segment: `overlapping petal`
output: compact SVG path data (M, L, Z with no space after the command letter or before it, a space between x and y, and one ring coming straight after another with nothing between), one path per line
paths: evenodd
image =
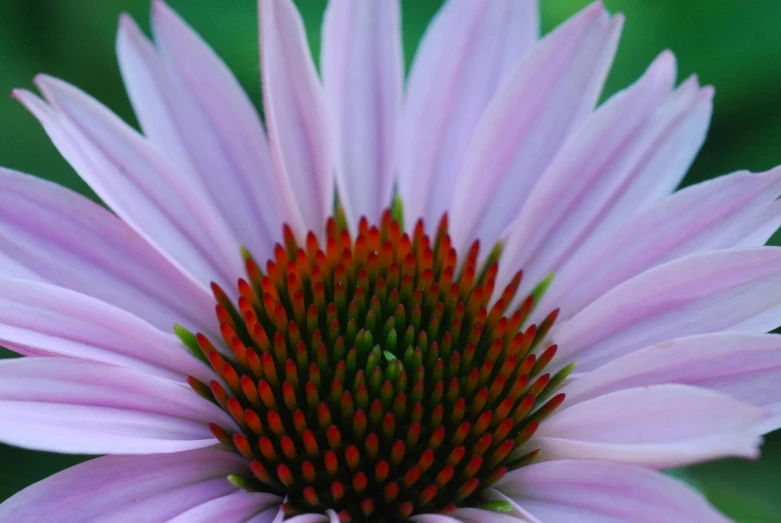
M181 451L211 446L217 443L208 428L210 421L230 427L233 421L218 407L195 394L187 385L149 375L139 371L101 363L63 358L41 358L8 359L0 362L0 442L25 448L66 453L99 454L146 454Z
M289 186L295 196L300 217L291 216L292 225L302 238L307 231L321 232L326 218L333 213L333 159L329 137L322 88L308 46L302 20L291 0L259 0L261 69L263 82L265 114L272 157L278 173Z
M210 523L218 521L243 522L254 521L258 523L272 523L280 511L279 506L282 499L270 493L238 491L203 503L188 510L171 519L171 523ZM271 506L272 510L266 510Z
M519 455L540 448L542 459L551 460L572 458L627 462L657 468L671 468L727 456L757 457L760 440L753 427L765 417L763 411L757 407L737 401L724 394L685 385L658 385L616 391L578 403L556 413L544 421L530 443L516 451Z
M676 92L671 92L676 76L675 57L667 50L660 55L633 86L614 96L594 113L560 151L529 194L529 200L510 229L503 253L510 262L503 265L497 281L501 287L520 267L524 269L525 283L520 290L523 295L551 272L558 272L568 263L577 264L578 252L593 238L609 234L622 222L651 203L670 194L685 173L704 139L711 112L712 89L699 90L695 80L687 81Z
M403 73L403 59L400 22L400 8L398 0L380 0L369 2L358 0L332 0L328 4L323 23L323 40L321 56L321 68L335 164L339 198L351 227L355 227L360 217L364 216L372 223L379 223L382 211L390 206L396 165L397 138L401 112Z
M781 324L781 309L777 305L781 299L781 247L761 247L722 250L690 255L675 261L655 267L615 287L555 329L551 337L560 347L555 359L563 363L577 361L579 371L585 372L620 356L653 344L684 336L724 331L752 333L768 332Z
M776 199L781 193L781 169L774 169L761 174L737 173L717 178L684 189L628 219L611 233L595 241L578 253L556 276L539 307L540 312L556 306L562 309L561 319L566 319L615 286L652 267L694 253L727 248L762 246L781 225L781 205Z
M706 523L727 523L727 519L716 511L701 495L672 478L650 470L623 464L588 460L559 460L530 465L510 473L497 484L496 489L510 498L534 516L547 523L561 523L575 521L587 521L595 523L614 523L630 521L634 523L657 523L661 521L688 521Z
M118 365L181 382L188 374L208 382L215 374L186 350L179 339L171 332L163 332L135 315L96 299L55 285L23 280L0 278L0 343L12 349L20 345L25 355L61 356Z
M561 408L618 390L667 383L680 383L719 391L739 400L762 407L766 413L757 430L765 432L781 428L781 336L771 334L712 333L662 342L618 358L593 371L583 374L561 390L567 396Z
M61 81L41 75L35 81L51 105L45 103L31 93L18 89L13 93L39 120L60 152L101 198L132 228L196 283L206 287L210 281L231 282L230 289L236 274L241 274L242 266L238 240L234 237L200 185L178 169L137 133L99 103L81 91Z
M208 509L212 501L233 495L242 498L242 505L247 506L246 494L242 493L227 480L228 474L248 474L247 460L238 455L221 448L208 448L168 454L136 455L116 455L97 458L58 473L27 488L0 504L0 521L47 521L53 523L79 521L166 521L204 506ZM272 503L280 504L281 498L254 497L257 512Z
M152 25L159 50L152 45L128 16L122 17L117 42L118 58L130 99L146 137L182 170L201 183L237 238L257 256L268 257L289 213L279 178L273 170L264 130L253 106L233 75L221 60L198 35L161 0L153 3Z
M536 0L452 0L445 3L430 24L421 42L410 72L405 103L405 115L400 138L398 191L404 203L405 220L410 227L421 217L433 226L448 209L455 181L463 160L465 151L474 133L481 115L501 84L538 38L539 14Z
M594 3L549 34L527 54L509 75L482 115L464 157L463 165L458 172L449 208L454 246L461 252L474 237L485 245L493 246L526 202L530 190L562 144L590 112L595 105L615 52L623 20L619 14L611 19L600 3Z
M35 177L0 168L0 189L4 196L0 204L0 234L3 244L0 260L0 276L46 282L91 296L131 312L159 328L169 331L174 323L179 323L191 329L208 332L214 323L213 298L207 290L188 279L127 225L100 206L60 186Z

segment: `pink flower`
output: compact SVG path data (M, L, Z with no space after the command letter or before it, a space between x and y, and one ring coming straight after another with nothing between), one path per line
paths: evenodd
M676 87L675 59L664 51L637 82L594 109L617 45L623 19L594 3L538 42L537 5L531 0L450 0L431 23L404 89L397 1L331 0L323 23L322 83L311 59L300 18L290 0L259 1L266 132L250 102L221 60L161 0L153 3L154 46L123 16L118 37L119 64L144 134L139 134L82 91L46 75L35 78L44 99L22 89L13 93L40 121L58 149L115 214L49 182L6 170L0 171L0 342L27 357L0 361L0 441L29 449L104 455L43 480L1 503L2 521L416 521L426 523L540 521L724 521L701 496L657 470L728 456L757 457L762 434L781 427L781 337L765 333L781 325L781 249L762 246L781 223L781 171L732 174L673 193L706 136L713 91L691 78Z

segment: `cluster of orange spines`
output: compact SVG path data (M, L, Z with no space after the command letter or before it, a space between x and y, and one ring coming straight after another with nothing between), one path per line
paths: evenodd
M202 335L196 336L199 346L220 379L207 384L189 378L192 388L216 402L234 418L240 430L212 425L212 431L221 442L236 449L250 461L256 488L287 495L287 513L335 510L343 521L398 521L416 512L447 512L469 502L477 491L498 480L509 470L528 462L535 452L517 455L545 417L563 401L563 395L552 395L565 373L550 376L542 371L556 352L556 346L538 347L556 318L556 310L539 325L522 328L535 302L529 295L512 314L505 314L522 280L520 272L492 303L498 264L490 259L480 271L478 242L473 245L460 267L447 230L447 217L443 218L432 243L420 220L410 237L386 211L378 228L361 219L356 238L329 219L323 245L312 232L300 246L289 228L262 271L251 257L246 257L247 278L239 281L238 309L220 287L213 286L223 339L230 351L219 349Z

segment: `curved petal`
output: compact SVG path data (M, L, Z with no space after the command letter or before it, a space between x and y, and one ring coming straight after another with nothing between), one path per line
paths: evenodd
M571 316L612 288L647 269L692 253L735 247L753 247L763 245L781 224L781 204L776 200L781 192L781 167L761 174L740 173L724 176L685 188L626 221L608 236L602 237L579 253L556 276L539 307L540 312L558 306L562 311L560 318L565 319Z
M159 328L169 330L175 322L193 330L209 332L214 324L214 299L208 291L196 285L178 271L129 227L102 207L75 193L45 180L0 168L0 191L5 196L0 202L0 237L3 243L3 252L0 258L0 276L48 282L86 294L131 312Z
M298 515L288 519L284 519L284 523L325 523L334 522L334 518L321 514L313 514L304 514ZM275 523L283 521L280 517Z
M234 238L200 186L177 169L137 133L98 102L76 88L56 79L40 75L35 82L52 105L48 105L29 92L17 89L14 94L39 120L60 152L101 198L127 223L193 281L207 288L210 281L217 280L231 289L237 275L243 274L243 268L238 240Z
M651 269L619 285L599 298L573 317L553 329L552 338L560 348L555 358L559 364L577 360L578 371L589 371L610 360L652 344L683 336L722 331L756 333L766 333L781 324L781 309L775 306L781 298L781 248L761 247L750 249L734 249L695 254Z
M229 427L233 426L232 420L215 405L200 397L185 385L125 368L99 363L63 358L18 358L0 361L0 442L25 448L65 453L96 454L116 453L141 454L176 452L209 446L218 443L207 427L208 423L213 422Z
M190 509L169 520L172 523L210 523L218 521L239 522L245 522L257 516L270 507L280 507L282 499L275 495L266 493L238 491L206 502ZM274 519L266 519L267 523L271 523Z
M617 225L649 204L670 194L685 173L703 141L712 106L712 89L699 90L695 81L688 81L672 94L676 71L675 57L668 51L661 54L634 85L613 97L596 111L561 149L533 189L524 208L510 227L502 254L513 262L502 267L496 281L501 289L521 267L524 271L524 282L518 295L525 295L552 271L558 273L568 262L576 264L579 250L593 238L610 234Z
M278 172L290 186L301 218L291 225L302 239L307 231L322 233L326 218L332 214L333 198L333 169L322 90L307 43L302 20L291 0L259 0L261 68L264 92L264 105L272 157Z
M477 508L460 508L446 515L434 514L422 514L410 517L409 520L421 523L517 523L521 521L529 521L514 516Z
M763 334L717 333L689 337L663 342L626 355L577 378L561 390L567 396L561 408L618 390L667 383L685 384L718 391L742 401L762 407L768 415L760 424L760 431L767 432L781 428L781 335Z
M528 53L510 74L488 105L468 146L462 166L458 173L449 209L453 245L460 253L475 237L484 245L493 246L527 200L526 196L564 141L592 110L597 100L614 55L623 19L619 14L611 20L601 3L597 2L583 10L547 36Z
M537 0L450 0L439 10L423 36L410 71L400 141L398 191L404 203L405 223L411 228L421 216L434 227L448 207L456 177L463 160L464 152L487 105L507 75L535 42L540 31Z
M329 2L324 16L321 64L325 100L333 143L340 202L351 227L356 227L360 217L364 216L372 223L379 223L381 214L391 203L396 155L396 140L401 110L403 67L399 0L380 0L369 2L361 0L334 0Z
M753 428L765 416L761 409L710 390L681 385L657 385L618 391L578 403L557 412L544 422L526 448L542 450L540 456L546 460L574 458L626 462L657 468L670 468L728 456L757 457L760 440Z
M197 180L206 190L238 239L257 256L270 257L275 239L280 236L286 210L280 205L283 199L279 197L278 179L273 171L264 130L255 109L231 72L205 42L174 12L160 0L153 3L152 25L159 48L159 53L128 16L122 16L117 41L117 53L125 84L142 128L149 140L181 169Z
M23 490L0 504L0 521L44 521L54 523L63 523L75 521L166 521L193 508L238 491L226 478L231 474L248 474L248 461L241 456L220 448L208 448L176 453L137 456L115 455L100 457L72 467L47 478Z
M162 332L145 321L125 311L88 296L57 286L37 282L0 278L0 342L11 347L22 346L26 352L30 349L43 356L63 356L118 365L182 382L188 374L207 381L216 379L211 370L189 353L176 336Z
M591 523L657 523L663 521L688 521L702 523L727 523L728 520L711 507L703 497L679 481L654 471L622 464L587 460L563 460L533 464L523 467L506 475L495 488L514 500L521 506L539 519L548 523L561 523L575 521L587 521Z

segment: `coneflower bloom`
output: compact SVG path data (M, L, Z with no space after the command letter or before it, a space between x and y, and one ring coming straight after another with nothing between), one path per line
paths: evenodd
M161 1L153 3L153 45L127 16L120 20L118 59L143 135L77 88L43 75L35 79L44 99L22 89L13 94L41 123L57 148L114 213L48 182L4 169L0 174L0 341L25 357L0 361L0 441L30 449L102 455L33 485L0 504L2 521L206 521L305 522L724 521L698 493L658 470L728 456L757 457L762 434L781 426L781 337L766 333L781 324L781 249L762 246L781 223L781 171L731 174L673 193L705 138L713 91L691 78L677 86L673 54L663 51L636 83L595 108L623 22L596 2L539 40L537 6L532 0L449 0L430 23L404 89L398 1L331 0L325 16L319 77L307 46L301 20L291 0L259 1L265 127L229 70L196 34Z

